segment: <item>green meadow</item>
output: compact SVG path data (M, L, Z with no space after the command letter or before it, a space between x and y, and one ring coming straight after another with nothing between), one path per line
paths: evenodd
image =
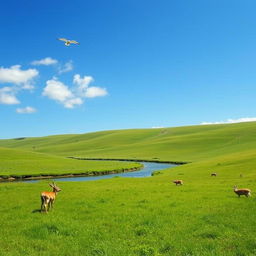
M119 168L125 168L126 162L85 161L66 158L71 156L87 158L136 159L163 161L181 161L190 163L158 172L151 178L116 178L86 182L56 182L62 190L58 195L53 210L47 214L40 212L40 191L49 190L48 181L42 181L35 183L0 183L0 196L1 200L0 215L0 255L8 256L25 255L78 255L93 256L97 255L120 256L158 256L162 255L197 256L205 255L218 256L251 256L256 255L256 192L256 122L247 123L169 128L108 131L75 135L64 135L35 138L22 138L6 140L0 140L0 174L15 174L21 171L22 175L43 173L52 174L53 169L65 173L84 170L94 163L94 170L100 169L102 165L109 164L108 168L117 169L115 165L120 164ZM252 189L252 198L238 197L233 191L233 185ZM171 181L175 179L183 179L184 186L175 186ZM216 172L218 177L211 177L211 172ZM127 163L134 166L137 162Z
M41 176L48 176L52 175L56 176L69 175L97 175L103 173L105 174L113 172L117 173L134 168L139 168L142 166L138 163L111 161L92 161L88 160L84 161L80 161L68 158L55 156L34 152L25 151L14 149L0 148L0 178L7 178L9 177L22 178L27 176L35 178Z

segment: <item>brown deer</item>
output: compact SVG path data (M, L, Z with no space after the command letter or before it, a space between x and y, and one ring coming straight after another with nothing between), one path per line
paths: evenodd
M43 210L47 213L50 209L51 208L53 208L53 204L56 198L57 193L61 191L61 189L59 187L58 188L54 182L53 183L48 185L53 188L53 191L51 192L46 191L41 193L41 213Z
M176 186L179 185L183 185L183 181L181 180L175 180L172 182L176 184Z
M240 198L241 195L245 195L246 197L251 196L251 190L246 188L241 189L237 189L237 186L234 186L234 191Z
M215 176L216 178L217 174L218 173L211 173L211 176Z

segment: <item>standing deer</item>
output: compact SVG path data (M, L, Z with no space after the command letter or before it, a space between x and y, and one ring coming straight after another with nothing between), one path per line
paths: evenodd
M183 185L183 181L181 180L175 180L172 182L176 184L176 186L179 185Z
M62 191L61 190L59 187L58 188L54 182L51 184L49 184L51 188L52 186L53 192L47 192L49 191L43 192L41 194L41 213L44 209L46 213L51 209L49 208L53 208L53 204L56 198L58 192Z
M246 197L251 196L251 190L246 188L241 189L237 189L237 186L234 186L234 191L240 198L241 195L245 195Z

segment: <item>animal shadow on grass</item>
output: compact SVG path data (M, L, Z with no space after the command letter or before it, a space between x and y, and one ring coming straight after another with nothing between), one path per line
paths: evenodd
M41 213L41 209L35 209L30 213Z

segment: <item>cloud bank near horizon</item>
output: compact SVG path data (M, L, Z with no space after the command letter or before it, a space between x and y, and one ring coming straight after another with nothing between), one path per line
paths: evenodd
M245 118L232 119L228 119L225 121L209 122L203 122L199 124L201 125L205 125L220 124L236 123L245 122L252 122L256 121L256 117L243 117Z

